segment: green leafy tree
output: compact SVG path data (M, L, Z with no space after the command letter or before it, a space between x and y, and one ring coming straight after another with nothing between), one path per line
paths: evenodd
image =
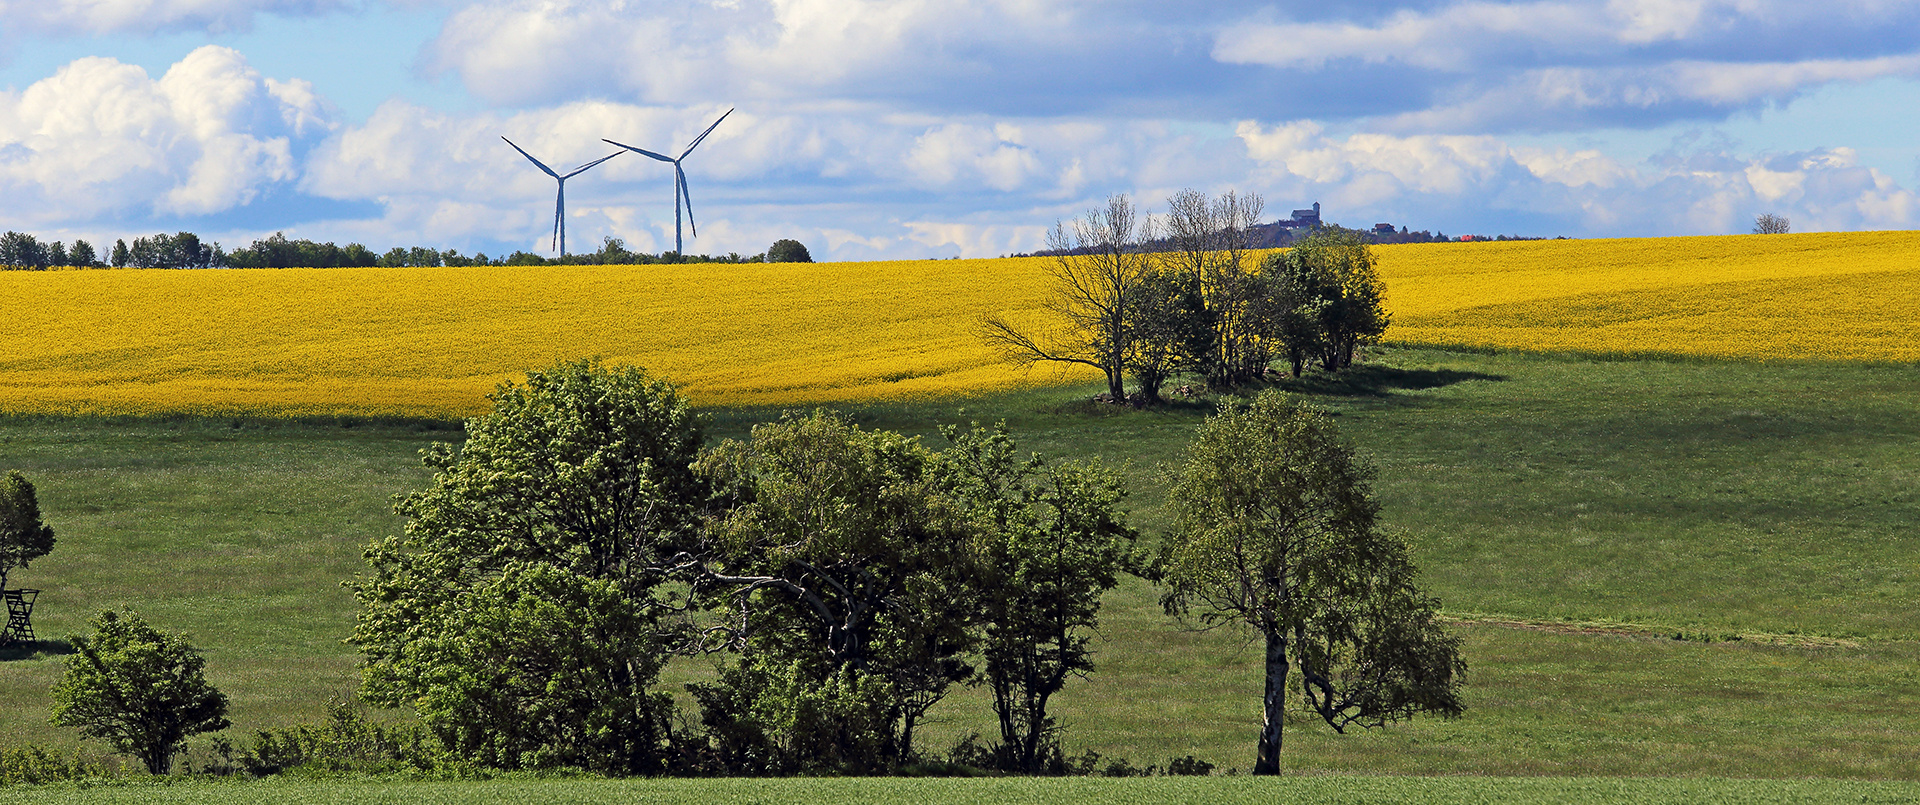
M981 678L991 692L1001 735L994 757L1003 770L1027 773L1059 773L1065 769L1059 723L1048 711L1050 701L1074 676L1084 677L1094 669L1089 633L1097 626L1101 595L1117 586L1119 573L1128 566L1136 533L1125 524L1118 507L1125 495L1116 475L1098 464L1060 463L1049 466L1036 455L1021 459L1003 424L990 429L975 425L969 428L946 427L941 430L952 445L942 453L955 472L955 486L981 528L979 552L987 572L981 585L984 671Z
M48 264L46 247L30 234L9 231L0 235L0 265L28 269L44 269Z
M1380 280L1374 256L1365 238L1356 231L1331 226L1320 228L1283 253L1271 254L1261 270L1279 285L1269 292L1289 304L1280 327L1291 355L1313 354L1325 370L1331 371L1350 366L1358 346L1377 343L1390 324L1390 315L1384 308L1384 283ZM1296 375L1300 361L1296 358Z
M94 246L83 238L75 241L68 254L68 261L72 266L84 268L96 267L100 265Z
M42 522L34 485L17 470L10 470L0 482L0 589L5 589L7 577L14 568L27 568L30 562L51 552L55 543L54 530Z
M1254 774L1278 774L1290 673L1298 671L1298 690L1308 708L1339 732L1350 726L1375 727L1425 711L1453 717L1464 709L1457 692L1465 667L1458 653L1459 638L1446 634L1435 619L1439 603L1415 586L1416 571L1404 542L1381 531L1374 522L1378 509L1369 492L1371 469L1339 439L1331 417L1270 390L1247 405L1228 404L1203 424L1168 495L1178 522L1163 546L1162 569L1171 588L1163 600L1170 614L1195 617L1206 627L1236 622L1251 627L1265 639L1264 717Z
M53 689L53 725L78 727L83 737L105 739L117 751L134 755L155 775L167 774L186 737L229 727L226 696L203 678L204 660L182 635L160 631L131 611L102 611L92 621L93 635L71 638L76 653L68 660L63 678Z
M467 423L468 438L459 450L437 444L425 458L438 471L428 489L402 497L395 510L410 519L402 535L377 541L366 550L371 572L350 583L364 606L352 638L365 654L363 694L378 705L413 707L449 749L488 765L513 769L569 765L615 773L650 773L663 768L668 732L666 695L651 691L661 665L682 639L673 615L685 608L661 568L687 548L704 487L689 469L702 446L702 429L688 402L672 387L638 369L612 369L584 360L530 373L524 386L507 382L491 395L494 410Z
M1130 348L1122 363L1135 380L1140 401L1150 405L1162 403L1161 389L1186 364L1196 345L1212 341L1212 328L1205 323L1211 319L1200 294L1198 280L1176 272L1160 271L1148 274L1134 287L1128 301L1126 318Z
M825 411L754 427L750 441L721 443L698 466L723 492L724 510L709 530L712 554L683 565L702 595L724 603L724 624L710 634L743 652L739 669L716 686L695 686L709 727L738 744L729 754L767 756L767 770L831 770L866 774L886 770L912 757L913 731L928 710L973 669L963 661L976 621L979 566L973 555L973 527L949 490L939 457L915 441L891 432L862 430L839 415Z
M766 261L770 263L811 263L813 260L807 248L798 241L790 239L780 239L773 243L766 252Z

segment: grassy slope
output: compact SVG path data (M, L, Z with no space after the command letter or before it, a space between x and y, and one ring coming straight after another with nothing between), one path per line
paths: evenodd
M319 719L329 696L350 695L357 682L353 652L341 643L356 605L339 583L362 568L359 546L401 524L389 511L389 496L422 484L428 476L415 454L426 442L458 435L453 426L333 426L204 420L44 420L4 420L0 427L0 466L23 469L37 486L43 517L56 531L55 552L9 577L12 585L42 588L34 619L39 638L52 641L85 630L85 621L97 610L131 605L163 628L187 632L208 657L209 677L231 697L233 716L242 729ZM61 673L57 656L21 660L14 650L0 666L0 734L8 740L70 743L73 732L48 726L47 690Z
M1457 722L1421 721L1375 734L1336 737L1303 722L1288 732L1290 770L1440 773L1920 777L1920 661L1911 603L1920 598L1919 521L1920 424L1910 415L1920 376L1913 368L1596 361L1418 351L1391 353L1339 385L1303 384L1379 462L1386 522L1411 534L1430 585L1452 613L1487 621L1549 621L1549 628L1467 625L1471 713ZM399 426L244 425L198 420L146 423L55 420L0 422L0 466L21 466L36 480L61 546L17 580L45 588L42 635L71 633L94 607L130 602L206 647L215 679L234 696L241 730L317 718L326 697L350 689L353 654L340 644L354 607L337 582L357 569L359 544L396 527L385 498L424 479L411 453L438 435ZM1189 753L1244 769L1251 753L1258 680L1242 635L1183 633L1158 614L1152 589L1136 583L1111 597L1100 674L1062 697L1072 744L1146 763ZM1137 519L1150 533L1162 527L1157 475L1179 452L1207 406L1192 404L1155 412L1120 412L1037 391L970 402L971 416L1008 419L1030 449L1130 462ZM68 744L72 733L46 727L44 691L58 673L57 657L0 662L0 738ZM954 416L952 403L859 408L867 424L924 433ZM976 694L959 694L928 741L933 746L987 725ZM715 431L735 435L768 412L722 412Z
M1418 804L1436 802L1671 803L1720 802L1763 803L1851 802L1920 803L1920 784L1818 780L1666 780L1571 778L1537 779L1450 777L1441 778L1308 776L1286 778L1019 779L857 779L707 780L519 780L475 782L271 781L236 784L185 784L107 788L47 787L35 790L37 801L51 803L246 803L273 801L284 805L416 802L443 803L534 801L582 803L830 803L834 805L879 805L902 802L942 805L1001 803L1128 805L1135 803L1267 803L1282 802Z

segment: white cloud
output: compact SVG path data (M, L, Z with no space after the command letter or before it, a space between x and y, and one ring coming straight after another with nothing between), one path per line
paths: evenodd
M1187 150L1191 139L1169 134L1163 124L1108 126L1076 121L961 119L892 114L873 107L844 105L830 109L784 107L736 109L686 162L700 237L687 243L689 251L757 253L776 237L797 237L796 228L828 243L821 256L924 256L926 247L956 248L968 256L1033 250L1042 244L1044 223L1077 213L1080 194L1129 188L1162 150ZM445 242L497 236L545 251L555 183L499 141L502 134L560 172L612 152L602 137L664 153L675 154L725 110L712 107L672 108L590 101L511 113L449 114L394 100L378 109L364 125L346 127L312 150L301 188L320 198L385 204L386 223L401 241ZM626 154L567 184L569 246L577 250L611 235L654 250L672 247L674 214L671 167L640 156ZM1244 166L1244 158L1233 148L1185 156L1189 164L1214 165L1182 176L1183 183L1212 183ZM447 198L492 210L491 216L448 206ZM871 228L857 238L854 223Z
M1038 244L1045 242L1048 227L1036 225L1004 225L951 222L916 221L904 224L912 240L933 248L937 252L943 249L951 249L949 256L982 257L1018 253L1035 250Z
M1525 3L1471 1L1446 4L1433 11L1397 10L1373 25L1344 21L1247 21L1221 28L1214 41L1213 55L1224 62L1290 68L1317 68L1337 59L1406 64L1429 69L1459 71L1527 63L1572 65L1595 59L1618 60L1667 42L1685 49L1716 48L1754 33L1818 32L1838 21L1857 33L1912 16L1911 4L1863 0L1833 0L1818 4L1770 0L1547 0ZM1763 49L1775 43L1763 40L1745 43ZM1801 50L1823 43L1803 40Z
M951 184L963 175L983 181L988 187L1003 191L1013 191L1042 170L1040 161L1033 152L1020 144L1020 129L1004 124L991 128L962 124L948 124L928 131L917 138L907 158L908 164L923 181L936 186Z
M1449 6L1434 14L1401 9L1374 26L1345 21L1320 22L1246 23L1223 28L1214 41L1213 56L1226 63L1316 69L1331 61L1349 59L1370 63L1396 62L1434 70L1465 71L1492 54L1481 51L1491 43L1527 42L1532 47L1551 46L1557 49L1586 49L1606 35L1595 26L1605 16L1587 4L1560 2L1505 4L1469 2Z
M938 58L921 47L935 33L964 33L978 15L963 5L875 0L774 0L762 3L691 3L654 9L617 0L510 0L469 5L453 13L430 51L433 66L457 72L473 93L503 103L525 103L562 96L616 90L653 102L687 102L706 97L767 98L809 94L805 90L887 75L918 58Z
M1614 68L1557 67L1518 71L1499 79L1499 83L1458 89L1455 100L1440 102L1418 111L1385 117L1376 122L1380 127L1397 132L1444 131L1567 130L1672 117L1719 117L1763 103L1784 101L1810 88L1836 81L1860 82L1886 76L1920 76L1920 54L1909 56L1743 64L1679 61L1648 67Z
M1920 4L1874 0L1839 0L1814 4L1772 0L1545 0L1523 3L1472 1L1393 11L1375 20L1288 21L1254 17L1218 31L1211 54L1223 63L1262 66L1306 76L1323 75L1315 84L1380 95L1372 116L1389 119L1397 131L1566 130L1596 124L1633 125L1679 119L1712 119L1794 96L1831 82L1858 82L1885 76L1920 76L1920 53L1911 37L1888 35L1920 26ZM1340 86L1342 76L1366 76L1358 86Z
M722 99L730 103L884 102L899 108L954 114L1034 115L1063 109L1075 114L1117 102L1129 103L1145 88L1168 99L1195 98L1189 72L1216 68L1204 55L1202 27L1256 4L1255 0L1228 0L1201 8L1168 4L1107 4L1073 0L981 0L967 4L929 0L753 0L668 3L620 0L483 0L454 10L424 56L429 70L456 75L469 92L493 103L529 107L589 98L610 98L650 104L688 105Z
M1567 227L1559 233L1589 236L1692 234L1742 232L1758 212L1788 214L1800 231L1920 226L1920 197L1874 169L1860 167L1851 148L1833 148L1792 154L1740 155L1716 145L1666 155L1640 166L1627 166L1598 152L1516 148L1493 137L1420 135L1401 137L1367 132L1334 138L1310 121L1268 127L1248 120L1237 127L1240 137L1268 186L1291 189L1304 197L1326 197L1333 220L1394 215L1421 209L1429 215L1452 207L1456 227L1522 214Z
M98 56L78 60L20 92L0 93L0 193L33 202L22 206L38 221L70 221L128 209L173 215L205 214L247 204L269 184L294 179L296 167L292 141L306 131L320 131L331 125L324 104L293 81L276 88L232 49L207 45L190 53L156 82L141 68Z

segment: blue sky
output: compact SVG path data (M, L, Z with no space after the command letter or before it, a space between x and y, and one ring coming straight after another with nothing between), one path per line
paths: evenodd
M503 134L560 170L612 153L601 137L674 153L728 108L738 110L685 162L699 228L688 252L756 254L777 238L798 238L824 259L992 256L1042 247L1046 228L1122 191L1152 212L1179 188L1262 193L1272 216L1320 200L1329 219L1359 227L1382 221L1443 232L1587 237L1738 233L1765 211L1789 217L1797 231L1916 228L1920 214L1920 0L1538 0L1534 2L1213 2L1198 8L1146 1L582 0L0 0L0 228L96 242L186 228L233 248L275 231L324 241L547 253L554 183L499 140ZM673 246L672 168L628 153L568 182L568 245L579 252L612 235L648 252Z

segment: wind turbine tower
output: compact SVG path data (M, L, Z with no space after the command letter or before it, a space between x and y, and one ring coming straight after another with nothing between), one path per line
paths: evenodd
M617 152L585 164L564 175L559 174L503 136L503 140L548 175L556 179L558 186L553 244L558 256L565 257L564 196L565 181L601 163L616 157L624 152Z
M734 110L731 108L690 143L677 159L654 152L610 140L602 140L608 143L673 165L675 174L676 254L684 254L681 229L681 206L684 201L687 222L697 238L697 226L694 222L690 197L684 172L680 163Z

